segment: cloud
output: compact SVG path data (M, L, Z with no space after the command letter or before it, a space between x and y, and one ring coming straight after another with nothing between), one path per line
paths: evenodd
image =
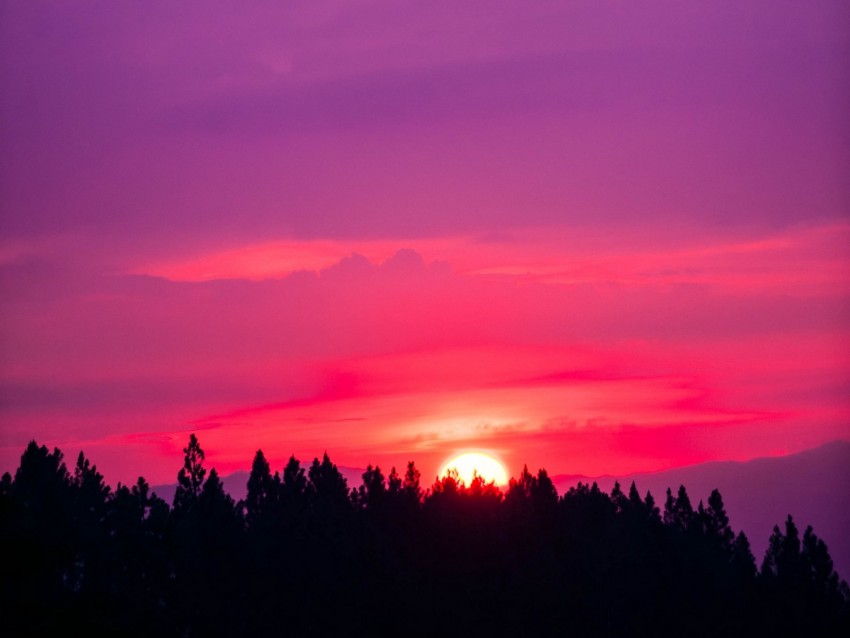
M146 275L119 275L63 268L60 261L24 259L2 266L5 293L3 381L4 447L15 456L34 432L51 441L99 441L98 432L126 438L149 432L180 439L190 428L205 427L213 449L234 469L254 445L314 453L313 446L334 448L347 463L402 463L392 454L418 452L428 464L453 446L488 441L510 458L540 455L555 462L554 452L584 455L581 468L624 467L630 457L642 469L706 459L720 453L710 435L723 433L724 446L743 457L794 431L785 425L810 423L805 439L813 444L841 434L848 415L846 377L850 362L835 346L846 340L847 301L839 261L833 271L817 267L836 259L834 245L847 231L824 228L750 241L726 238L674 246L630 245L624 236L582 246L571 258L561 242L456 243L458 264L426 258L416 249L398 249L379 262L354 252L325 267L273 278L177 281ZM536 253L545 264L586 263L580 283L563 284L546 274L480 275L480 264L527 263ZM630 428L679 432L674 446L604 451L601 442L626 435ZM800 281L770 288L761 272L799 274ZM740 254L759 283L740 286ZM670 280L669 267L686 268L691 283ZM565 430L549 424L563 421L578 424ZM447 247L433 244L435 255Z

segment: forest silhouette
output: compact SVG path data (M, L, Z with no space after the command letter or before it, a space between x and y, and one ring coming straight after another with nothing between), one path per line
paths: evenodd
M543 636L850 636L850 590L835 572L826 546L808 526L801 534L792 517L775 527L759 569L745 533L734 533L717 489L694 507L683 485L659 505L649 492L642 497L633 483L626 492L617 483L610 494L582 482L559 497L545 469L533 474L526 468L502 490L476 476L468 486L451 473L425 488L413 461L400 473L368 466L361 485L353 490L326 454L305 467L293 457L276 473L259 450L254 458L244 501L235 502L226 492L217 471L204 466L204 453L194 433L189 439L172 506L153 494L145 479L112 489L81 451L72 472L66 468L61 451L30 442L13 477L6 473L0 485L0 546L2 550L2 628L4 635L52 635L58 633L123 636L384 636L482 635Z

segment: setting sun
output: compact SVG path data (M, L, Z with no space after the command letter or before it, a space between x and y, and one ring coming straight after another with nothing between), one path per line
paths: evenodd
M500 486L508 484L508 475L503 465L497 459L482 453L472 452L458 455L447 461L440 469L439 476L443 478L450 469L456 470L461 480L468 486L471 482L473 477L476 473L487 482L493 482Z

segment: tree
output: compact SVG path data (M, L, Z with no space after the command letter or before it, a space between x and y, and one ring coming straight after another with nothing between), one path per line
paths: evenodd
M220 530L224 528L232 528L238 525L238 516L235 503L231 496L225 492L223 484L214 467L204 484L198 499L198 507L204 522L214 530Z
M637 511L643 508L644 503L643 502L636 487L636 485L633 480L630 486L628 498L629 506L631 509Z
M194 433L191 433L188 446L183 451L185 455L184 464L178 474L178 484L174 499L174 509L180 511L186 511L197 502L203 485L206 472L203 466L205 455Z
M505 498L505 504L508 510L513 510L512 516L517 519L522 519L532 515L545 515L552 512L557 504L558 498L557 492L545 469L540 469L535 477L529 471L525 464L518 479L510 478Z
M430 501L439 496L451 497L460 494L462 483L458 471L453 467L448 469L443 477L437 477L430 491Z
M122 604L115 610L115 617L109 620L116 626L133 627L138 635L159 633L161 627L172 622L163 603L169 590L171 565L166 558L166 546L165 533L168 526L169 506L150 491L150 487L143 477L139 477L136 483L129 487L119 483L108 502L107 527L109 538L107 544L107 562L104 568L108 580L107 589L121 591ZM95 602L94 608L98 614L102 614L101 606Z
M272 515L276 508L279 495L279 475L272 476L269 465L262 451L258 450L253 461L247 485L247 493L245 501L246 521L248 528L255 528L261 520Z
M777 524L775 525L768 542L768 547L762 562L761 569L761 577L772 580L778 578L780 571L780 565L782 561L783 547L783 543L784 537Z
M629 501L623 492L619 483L619 481L615 481L614 485L611 492L610 497L618 512L623 512L628 510Z
M409 503L418 505L421 501L423 497L423 491L420 486L420 482L421 476L413 461L409 461L405 473L402 485L404 493Z
M673 498L671 491L668 487L664 513L664 523L680 531L686 531L693 528L695 517L694 511L684 485L680 485L678 492L677 497Z
M753 555L749 541L745 533L741 530L735 538L732 554L732 563L742 580L749 582L755 577L757 569L755 559Z
M502 498L501 490L496 486L493 480L488 481L474 470L472 479L469 485L462 489L462 493L471 498L481 498L492 499L501 502Z
M708 501L708 506L702 510L700 518L702 524L703 532L710 538L717 542L725 551L730 552L732 551L735 535L730 526L728 515L726 514L722 498L719 490L715 489L711 492Z
M383 474L378 466L374 467L370 464L362 475L363 484L357 489L357 499L359 506L373 512L381 509L385 502L387 493L386 483Z
M401 492L402 488L402 479L399 475L395 467L393 466L387 480L387 491L390 498L394 500Z
M104 478L88 460L82 451L78 455L73 477L71 481L73 531L75 535L75 543L78 549L73 569L74 589L87 595L100 596L109 588L110 579L104 563L108 560L105 555L109 537L106 527L107 512L110 489L104 482Z
M62 626L62 618L45 615L44 610L59 611L66 607L72 599L79 574L74 568L79 541L74 522L75 512L71 481L60 450L55 447L52 454L46 446L40 446L33 440L27 445L11 483L7 484L4 511L8 516L0 521L2 543L0 556L3 612L14 610L15 614L3 613L3 625L10 635L27 633L34 635L51 633L54 625Z
M524 465L518 479L510 478L508 485L508 489L505 498L505 503L513 506L531 499L533 491L536 486L536 479L529 471L527 465Z
M776 607L776 616L773 620L777 629L795 634L826 635L843 635L850 620L847 607L850 597L846 584L840 582L832 567L832 562L825 545L808 526L801 542L799 532L790 514L785 521L785 534L775 525L761 568L761 581L765 591ZM842 631L837 628L842 621L846 625Z
M659 508L655 504L655 500L650 491L648 489L644 502L648 518L653 521L660 522L660 512Z
M803 536L801 556L807 575L815 588L825 593L833 594L837 592L839 583L837 575L833 569L833 563L830 557L825 543L815 535L811 526L807 526Z
M308 487L308 482L305 472L298 459L291 455L283 471L280 489L280 503L281 513L289 527L306 516L309 498L307 493Z
M792 516L788 515L785 524L785 533L783 534L778 526L774 527L764 559L762 563L761 574L765 579L779 584L786 589L793 588L806 579L805 569L801 557L801 544L798 530Z
M346 479L339 471L336 465L331 462L327 453L324 453L321 463L316 457L313 462L308 472L308 491L315 512L325 514L339 513L348 510L350 502Z
M532 497L536 507L539 510L552 510L557 503L558 497L557 490L546 469L540 468L536 478L536 484L532 492Z
M184 619L184 631L190 635L208 635L212 633L237 634L240 620L233 607L225 602L238 599L242 594L240 579L242 522L233 499L225 492L217 471L213 467L197 496L177 523L176 540L178 559L175 570L178 598L188 613Z
M409 461L403 477L393 467L387 480L387 493L388 509L395 513L394 523L403 527L397 527L396 534L404 534L401 530L414 523L416 514L420 509L424 495L423 491L420 485L420 473L413 462Z
M97 470L96 466L91 465L89 461L85 457L83 452L81 451L78 456L72 483L87 507L93 508L97 505L105 504L110 492L109 486L105 484L104 478Z
M66 499L70 485L70 478L63 460L63 454L58 448L54 448L53 454L49 452L46 446L40 446L33 440L28 445L21 458L20 464L15 474L13 491L25 507L32 509L61 509L62 502Z

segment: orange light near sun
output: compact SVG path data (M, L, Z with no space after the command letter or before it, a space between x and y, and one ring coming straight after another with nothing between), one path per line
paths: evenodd
M471 452L458 455L445 462L439 472L439 477L444 477L450 469L456 470L460 479L468 486L471 482L476 473L487 482L493 482L500 487L508 484L508 475L503 465L496 459L483 453Z

